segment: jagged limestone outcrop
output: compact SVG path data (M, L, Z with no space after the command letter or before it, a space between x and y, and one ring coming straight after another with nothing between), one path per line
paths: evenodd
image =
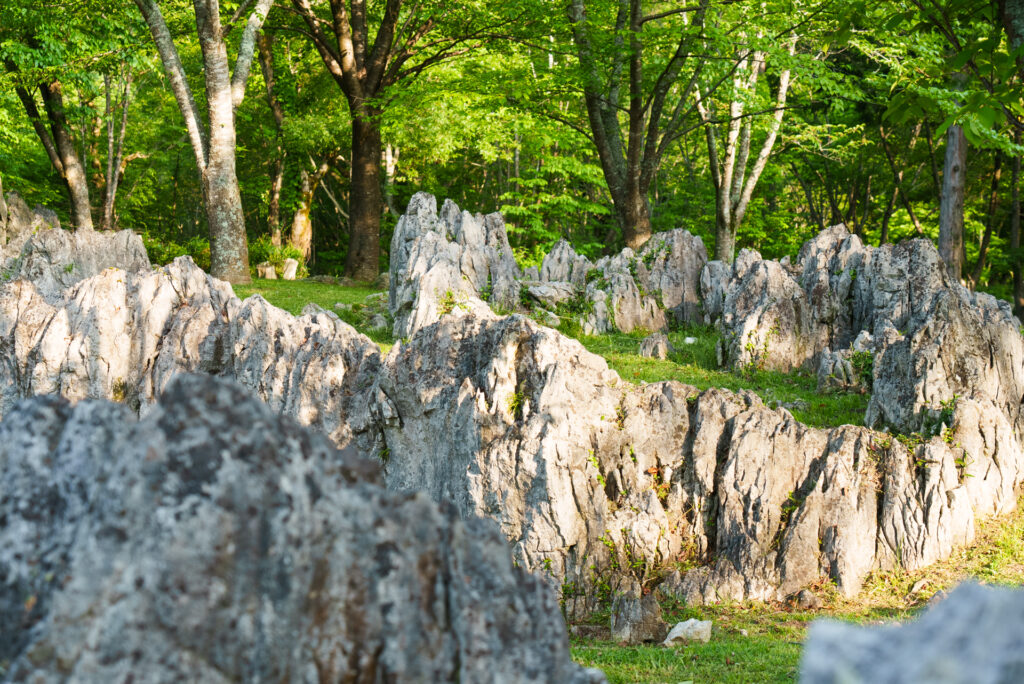
M0 634L0 656L5 680L41 682L226 681L603 682L603 675L571 663L564 623L550 587L514 566L505 541L489 522L461 520L450 508L435 505L422 495L390 495L379 484L379 465L350 450L339 452L323 437L272 411L237 384L202 376L180 376L140 423L124 406L86 400L74 406L50 396L21 402L0 425Z
M0 415L5 415L17 400L39 394L57 394L71 399L104 398L123 403L144 414L173 376L183 372L202 372L236 379L275 409L323 432L341 447L356 440L364 451L375 452L377 433L370 420L368 397L380 365L379 347L332 314L314 307L298 318L255 296L241 302L228 284L211 278L185 256L158 270L129 273L111 268L66 290L59 302L46 302L32 282L20 279L0 286Z
M421 192L414 195L395 229L391 244L389 307L394 320L393 334L398 338L407 337L455 308L480 312L487 308L480 299L510 311L519 304L520 273L510 247L501 214L475 215L462 211L450 200L445 200L439 215L433 195Z
M569 339L521 317L464 317L431 325L390 353L378 382L376 405L388 455L387 486L399 491L424 490L437 501L450 501L464 514L495 518L525 567L546 573L562 586L571 610L587 612L603 587L653 586L667 577L663 589L697 603L729 599L779 599L828 577L846 594L857 593L866 574L874 568L916 568L937 561L973 538L974 516L1010 510L1015 504L1015 489L1024 479L1024 460L1012 425L988 405L965 397L949 409L948 430L907 443L853 425L821 430L800 425L786 410L768 410L754 394L696 389L674 382L635 386L623 382L602 360Z

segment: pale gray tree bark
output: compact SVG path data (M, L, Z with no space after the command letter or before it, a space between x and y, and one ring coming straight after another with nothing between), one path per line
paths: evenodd
M203 73L207 104L207 114L205 123L198 109L179 55L156 0L135 0L150 29L172 91L183 116L198 168L209 229L211 252L211 275L233 283L250 282L247 242L241 200L236 171L236 132L234 110L242 101L254 54L257 35L274 0L244 0L227 24L221 22L219 0L193 0L196 27L203 58ZM233 74L230 68L225 37L242 15L255 4L245 23Z

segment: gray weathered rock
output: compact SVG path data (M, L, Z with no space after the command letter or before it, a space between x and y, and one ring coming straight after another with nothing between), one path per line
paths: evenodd
M703 324L714 324L721 315L727 291L732 275L732 267L720 261L716 260L708 262L702 270L700 276L700 290L703 307Z
M639 351L640 356L650 358L655 358L663 360L667 359L669 354L674 350L666 335L661 333L655 333L645 338L640 342Z
M389 305L394 321L393 335L400 338L410 336L421 328L435 322L452 308L443 302L454 301L466 302L464 308L480 311L487 308L479 298L486 297L488 302L510 310L519 304L519 271L509 245L503 219L499 213L482 216L463 211L447 199L438 215L434 196L418 192L411 199L406 212L399 220L392 238L391 251Z
M632 645L647 643L658 643L665 639L668 628L662 617L662 611L656 596L652 593L639 597L634 590L615 597L612 603L610 619L611 623L611 638L621 644Z
M373 282L373 286L380 289L384 290L388 290L390 285L390 273L386 271L379 274L378 275Z
M532 283L528 281L523 281L523 285L527 290L531 298L546 307L553 308L572 299L576 295L576 291L571 283L557 281Z
M690 642L697 642L706 643L710 641L713 626L712 621L703 621L691 618L683 622L677 623L669 632L663 642L663 646L673 646L683 644Z
M967 582L953 591L946 600L927 610L917 619L901 626L867 627L826 620L816 621L811 625L801 661L800 681L806 684L837 684L841 682L867 682L882 684L909 682L928 682L936 684L1007 684L1024 680L1024 592L1018 589L987 587Z
M292 258L286 258L283 263L282 270L282 280L296 280L299 262Z
M151 267L145 247L140 237L130 230L115 232L77 231L73 232L57 229L40 231L27 239L18 257L14 260L4 278L9 280L19 278L32 281L41 295L50 301L59 300L67 288L108 268L115 268L130 272L148 272Z
M70 399L103 398L125 403L136 411L145 412L173 376L182 372L204 372L232 378L250 388L270 406L324 432L340 447L356 440L365 452L375 453L377 432L370 419L370 390L381 364L378 346L333 315L319 310L297 318L254 295L243 302L235 297L229 285L208 276L185 256L158 270L132 273L110 269L70 287L59 302L47 302L30 281L20 280L0 285L0 351L7 362L0 364L0 415L6 414L18 399L40 394L59 394Z
M1008 511L1015 505L1014 488L1024 481L1024 459L1011 423L988 403L961 398L948 417L950 432L929 437L911 450L891 437L853 426L817 430L800 424L784 409L768 410L755 395L696 389L671 382L636 387L622 382L602 361L575 343L522 317L478 319L468 315L426 328L389 355L379 382L375 410L388 448L387 483L398 492L424 489L437 501L451 501L464 514L497 519L524 567L545 570L565 591L568 611L586 613L599 581L614 587L648 586L686 549L700 567L666 581L661 588L693 604L742 599L780 600L829 577L845 595L854 595L872 569L920 568L943 558L974 537L974 516ZM642 560L639 578L625 559Z
M701 274L708 261L705 247L700 237L692 235L683 228L656 234L640 249L639 257L646 267L646 280L643 284L645 290L660 297L663 307L678 323L697 323L703 320L701 308Z
M587 273L593 268L592 262L584 256L577 254L568 241L561 239L543 259L540 271L540 280L547 282L570 282L577 290L585 289Z
M489 523L463 520L419 495L389 495L377 483L378 465L349 452L337 452L324 438L271 411L237 385L207 377L179 377L150 414L137 424L123 407L86 401L74 407L49 397L22 403L0 425L0 572L0 616L5 637L0 643L0 659L11 662L5 676L13 681L53 682L64 681L346 681L369 677L383 681L601 682L602 674L572 664L558 603L543 582L515 568L504 541Z
M276 267L271 262L263 262L257 265L257 277L264 279L277 279Z
M27 240L33 235L41 231L60 228L60 222L55 213L38 205L34 209L30 209L22 197L16 191L9 191L6 196L7 217L0 239L0 249L5 262L4 269L10 269L9 261L18 256Z

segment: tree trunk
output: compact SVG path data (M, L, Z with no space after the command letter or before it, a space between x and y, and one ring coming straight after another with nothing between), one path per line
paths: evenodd
M304 262L308 262L311 255L312 239L312 227L310 213L314 189L310 179L310 175L306 169L301 169L300 174L300 188L298 205L293 218L291 233L289 241L292 246L302 252Z
M965 175L967 143L962 127L958 125L953 125L948 128L942 187L939 223L939 252L946 265L949 275L955 280L959 282L962 270Z
M268 207L268 224L271 231L271 244L279 247L282 243L280 215L280 198L283 185L285 151L281 141L284 116L284 110L276 90L276 80L273 61L273 37L265 32L261 32L257 37L258 58L264 78L266 97L275 122L276 134L276 156L272 164L269 202Z
M268 224L271 230L271 242L274 247L282 245L282 235L280 217L280 200L283 183L284 167L282 157L284 152L279 149L279 156L274 162L272 168L270 193L268 209Z
M196 24L204 61L208 116L210 124L206 165L202 175L210 239L212 276L233 283L246 283L251 281L248 258L247 238L239 188L237 180L235 151L236 139L232 82L226 48L217 8L217 3L195 0Z
M380 223L383 204L380 169L382 150L381 135L373 112L360 111L353 107L352 130L352 154L350 204L350 239L345 268L345 275L358 281L371 281L378 275L380 250Z
M72 222L78 230L92 230L93 226L87 177L84 166L81 162L71 138L65 114L60 82L54 81L49 83L41 83L39 87L50 124L50 130L62 165L64 178L68 188L71 201Z
M627 187L626 195L621 202L616 204L617 212L624 241L629 248L636 250L650 238L652 231L649 209L645 192L635 184L629 183Z

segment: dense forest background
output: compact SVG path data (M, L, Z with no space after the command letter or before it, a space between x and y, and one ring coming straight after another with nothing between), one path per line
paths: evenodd
M133 229L143 234L155 262L188 253L216 275L240 282L257 262L299 256L312 272L369 279L386 267L391 230L412 194L423 189L473 212L502 211L520 265L535 265L560 237L591 257L642 243L651 232L683 227L700 236L718 258L731 259L738 248L754 248L771 258L793 253L813 233L840 221L872 245L921 235L936 240L949 265L969 284L999 292L1021 304L1019 179L1024 121L1024 4L1019 0L674 0L525 0L518 2L418 0L137 0L133 3L105 0L4 1L0 6L0 176L4 189L56 210L66 226Z

